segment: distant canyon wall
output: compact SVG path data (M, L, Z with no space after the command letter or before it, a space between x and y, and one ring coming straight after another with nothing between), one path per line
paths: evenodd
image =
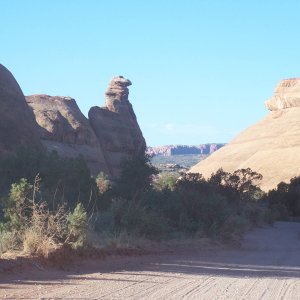
M160 155L164 156L181 155L187 155L191 154L198 155L196 154L203 155L209 155L216 151L225 145L224 143L216 143L212 144L203 144L195 146L185 145L169 145L157 147L148 147L147 149L147 153L151 155Z

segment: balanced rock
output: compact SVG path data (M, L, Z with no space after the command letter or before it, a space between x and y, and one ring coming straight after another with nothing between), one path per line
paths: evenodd
M288 182L292 177L300 175L300 78L296 79L290 79L279 82L273 97L266 102L266 106L271 112L263 119L240 134L228 144L217 151L207 158L191 168L189 172L198 173L202 173L205 177L209 177L213 173L222 168L226 171L232 172L238 169L250 167L253 170L263 175L260 187L266 191L276 187L280 181Z
M118 76L113 78L110 82L109 86L105 94L105 105L110 111L118 113L121 112L126 112L130 105L128 98L129 92L128 86L132 85L131 81L130 81L122 76Z
M129 91L127 87L132 84L130 81L119 75L111 80L106 93L105 106L103 107L92 107L89 112L89 117L90 123L98 139L105 154L106 159L108 162L110 172L114 178L120 174L121 166L122 161L131 157L141 152L144 152L146 148L146 144L131 104L128 99Z
M12 154L19 147L23 145L30 146L40 145L36 124L33 113L27 105L22 90L13 76L4 66L0 64L0 156Z

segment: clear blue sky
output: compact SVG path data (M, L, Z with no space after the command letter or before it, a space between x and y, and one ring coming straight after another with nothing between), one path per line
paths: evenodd
M122 75L130 79L133 84L130 88L130 98L148 145L181 144L196 144L210 142L227 142L238 133L267 114L263 102L271 96L279 79L300 76L300 1L278 0L227 1L199 0L125 0L35 0L0 0L0 62L14 74L25 95L41 93L74 97L85 116L91 106L103 105L105 91L109 81L114 75Z

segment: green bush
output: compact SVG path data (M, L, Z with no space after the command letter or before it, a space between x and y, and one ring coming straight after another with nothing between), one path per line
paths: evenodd
M88 222L87 213L82 204L78 203L73 211L68 214L67 219L68 228L69 236L68 240L72 243L73 247L76 248L83 247L86 243L87 236Z
M178 177L178 176L175 175L171 173L165 172L160 174L155 178L155 179L153 184L155 189L161 191L165 189L169 190L174 191Z
M122 166L122 170L120 175L116 182L113 189L114 193L114 197L121 198L125 199L129 201L137 197L141 194L150 190L153 178L153 176L158 174L158 170L150 163L150 157L147 155L142 153L135 156L130 159L124 161Z
M90 172L85 162L82 157L72 158L61 157L55 152L47 152L46 149L37 147L22 147L11 157L4 159L0 159L0 191L3 196L7 195L12 184L19 182L23 177L29 182L33 182L38 173L42 181L40 188L47 201L49 208L54 210L65 202L69 208L73 209L77 202L81 202L87 207L89 203L95 204L97 193L97 188L95 182L91 177ZM90 195L93 195L93 199L90 199Z
M131 233L145 237L158 239L162 237L167 233L169 228L167 224L165 219L156 211L152 211L148 209L144 206L139 203L133 202L126 202L120 199L113 203L111 208L112 214L114 218L114 227L116 232L120 232L124 230Z
M26 179L22 178L18 183L13 183L12 185L7 199L2 199L5 203L4 214L7 222L7 226L8 226L10 230L19 230L22 228L24 228L28 219L28 215L30 211L31 202L33 201L33 187Z

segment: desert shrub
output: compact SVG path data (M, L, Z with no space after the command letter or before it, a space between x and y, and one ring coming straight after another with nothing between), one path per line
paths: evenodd
M4 230L0 231L0 255L1 255L6 252L11 250L15 250L19 247L21 239L20 235L17 231L13 231Z
M25 178L29 182L33 182L38 173L42 180L41 189L46 198L49 208L54 209L65 202L69 208L73 209L77 202L81 202L87 207L89 202L95 203L97 194L95 181L91 177L90 172L85 162L82 157L71 158L61 157L55 152L49 152L45 149L40 147L22 147L12 156L4 159L0 159L0 189L2 196L8 194L11 184L19 182L21 178ZM90 194L94 195L92 201L90 199ZM91 194L91 190L96 191Z
M175 188L178 177L174 174L167 172L163 172L165 173L160 173L155 179L153 183L154 188L158 190L162 190L167 189L173 191Z
M32 213L26 224L23 235L23 248L25 253L32 255L36 255L40 256L47 257L49 253L59 247L60 244L63 243L66 238L67 234L67 215L64 207L60 207L57 211L53 212L48 209L46 202L39 203L32 203Z
M19 230L24 227L27 221L28 215L30 209L29 207L32 200L33 186L29 184L27 180L22 177L18 183L13 183L12 185L7 199L2 199L5 203L4 214L6 218L8 226L10 230Z
M45 200L43 202L40 187L40 178L37 176L33 185L29 184L26 179L22 179L17 183L12 185L9 195L6 200L4 206L6 221L1 227L1 235L0 240L2 252L14 248L23 249L27 254L47 257L49 253L64 244L69 244L75 248L83 246L86 239L87 223L87 214L81 202L76 206L73 212L67 213L65 206L60 206L55 210L50 210Z
M219 238L225 243L234 241L239 242L240 239L246 230L250 225L250 223L248 219L244 217L234 214L228 217L222 225L218 232L217 233L218 238Z
M120 197L129 201L135 198L140 194L148 191L151 187L153 176L158 174L158 170L150 163L150 158L147 154L141 153L123 162L122 167L121 173L115 184L113 189L114 193L114 197Z
M289 184L282 182L278 184L276 188L272 190L264 197L264 201L267 203L269 208L272 212L276 220L286 220L290 218L296 218L300 217L300 177L295 177L291 179Z
M263 197L263 192L256 186L262 178L262 175L254 171L249 168L245 169L241 169L237 170L232 173L223 171L224 170L220 169L215 173L214 172L208 180L217 193L221 194L226 197L229 201L228 203L237 209L239 209L242 202L251 201L257 201Z
M111 182L108 177L104 172L100 172L97 176L96 179L96 183L98 190L99 194L102 195L108 191L111 187Z
M166 234L169 228L164 218L156 211L148 209L140 203L134 202L126 202L121 199L117 199L112 205L111 210L114 220L114 230L117 232L126 231L138 235L150 238L160 238Z
M114 217L111 209L106 209L106 210L99 212L95 213L91 218L90 223L93 228L96 232L107 232L112 233L114 230Z
M68 214L67 218L68 228L68 232L69 236L68 239L72 244L73 248L78 248L84 246L86 243L88 224L88 220L87 213L82 204L78 203L74 210Z
M201 174L191 174L193 173L184 175L178 183L176 191L179 195L184 207L184 211L187 217L188 218L198 225L198 229L209 235L214 235L219 229L227 218L232 212L227 198L221 194L216 192L212 184L204 179Z

